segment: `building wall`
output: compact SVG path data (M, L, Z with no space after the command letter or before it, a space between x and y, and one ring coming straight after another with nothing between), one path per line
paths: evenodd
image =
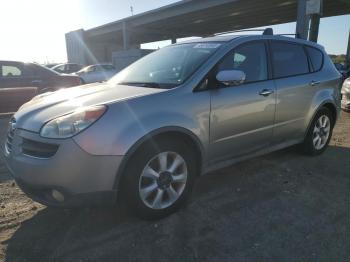
M82 30L71 31L73 32L66 33L65 37L66 39L66 45L68 62L72 63L76 63L80 64L85 65L87 64L86 57L86 51L85 53L86 48L84 36L84 30L80 29Z
M96 64L101 63L112 63L120 70L152 51L153 50L146 50L140 49L140 44L132 44L128 46L128 50L124 50L124 48L120 40L118 45L118 43L111 40L107 41L103 41L100 39L90 39L85 36L85 31L82 29L73 31L66 34L66 42L68 62L72 63L76 63L84 65Z

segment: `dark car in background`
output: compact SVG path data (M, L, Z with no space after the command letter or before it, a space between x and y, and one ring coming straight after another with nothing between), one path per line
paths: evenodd
M347 77L350 77L350 68L346 67L344 64L338 63L334 63L334 64L337 69L341 74L344 81Z
M60 88L76 86L82 84L80 77L71 75L62 75L52 70L38 64L32 63L27 63L11 61L0 61L0 113L15 112L18 108L18 107L29 100L37 94L60 89Z
M53 70L59 73L64 74L69 74L77 72L83 68L83 66L79 64L73 63L62 63L64 64L59 64L51 68Z

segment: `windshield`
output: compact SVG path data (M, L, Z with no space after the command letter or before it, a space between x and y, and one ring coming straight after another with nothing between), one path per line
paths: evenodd
M171 88L180 85L189 77L220 47L220 43L190 43L188 44L183 44L166 47L148 55L129 66L112 78L109 82L114 84L139 85L157 88Z

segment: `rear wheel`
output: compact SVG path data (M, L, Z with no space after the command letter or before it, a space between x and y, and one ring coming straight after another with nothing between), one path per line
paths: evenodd
M334 120L332 114L328 108L321 108L317 113L311 124L306 137L303 144L304 150L305 153L311 155L318 155L324 152L328 145L331 138L334 125Z
M190 147L181 141L174 141L170 139L162 139L154 143L148 143L142 146L129 161L124 175L123 188L123 199L127 202L127 206L133 213L142 218L149 219L157 219L168 215L174 212L180 208L188 198L192 189L197 170L195 157Z

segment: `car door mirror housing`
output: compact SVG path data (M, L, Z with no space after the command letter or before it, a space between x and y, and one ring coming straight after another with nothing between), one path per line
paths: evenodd
M243 84L246 78L246 76L244 72L239 70L224 70L219 72L218 72L216 76L217 81L218 81L226 86L234 86L238 85Z

